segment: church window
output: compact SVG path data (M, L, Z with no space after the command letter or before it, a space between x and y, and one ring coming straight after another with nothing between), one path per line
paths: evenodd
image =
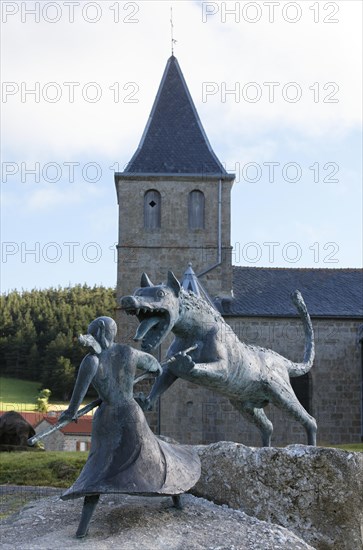
M198 190L194 190L189 193L188 202L188 215L189 229L204 229L205 225L205 198L203 192Z
M155 190L148 190L144 196L144 229L157 229L161 227L161 196L159 192Z

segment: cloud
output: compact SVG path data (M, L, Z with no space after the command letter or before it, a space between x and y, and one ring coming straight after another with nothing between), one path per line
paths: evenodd
M302 10L301 20L290 24L283 15L286 2L280 1L276 7L274 24L269 22L268 3L173 1L175 52L212 146L229 171L235 171L236 164L295 161L301 164L304 174L303 182L293 186L280 180L271 186L265 169L262 180L254 184L237 180L232 195L232 241L299 240L309 258L312 238L324 244L339 232L345 265L356 265L360 234L357 230L361 217L358 211L361 176L358 166L361 122L361 3L356 1L316 2L295 2ZM77 163L74 182L64 176L53 183L42 176L39 184L30 176L22 179L21 170L4 185L2 190L8 240L42 241L45 229L53 239L106 240L111 244L117 240L117 210L112 172L122 170L135 151L147 121L171 49L170 34L170 2L126 2L102 1L90 3L80 2L74 13L74 23L68 22L66 2L57 2L62 18L52 25L41 16L38 24L30 14L22 24L20 11L2 25L2 75L4 83L2 101L2 159L30 167L38 162L42 170L48 163L58 163L65 173L65 163ZM340 184L312 186L310 165L318 161L322 173L325 162L338 162ZM102 168L102 176L94 183L87 181L82 170L87 163L96 163ZM102 16L97 23L87 22L81 12L86 4L99 6ZM255 23L249 22L243 7L248 4L261 6L261 19ZM217 11L203 20L203 9L208 3ZM214 85L214 93L206 94L207 83ZM31 7L35 2L20 2L19 7ZM254 93L262 94L257 102L250 101ZM301 91L301 98L295 102L289 99ZM41 9L54 3L38 3ZM339 23L323 22L336 17ZM88 19L96 14L89 7ZM295 209L298 201L302 208L297 214ZM49 7L48 18L56 12ZM228 11L238 9L239 17ZM248 13L253 17L253 6Z
M20 88L17 94L8 96L3 108L7 150L42 156L45 150L52 155L57 152L69 157L86 151L101 155L110 154L123 160L131 156L145 125L170 49L169 5L162 2L129 3L131 7L119 14L122 22L114 24L115 10L113 2L101 2L102 17L97 24L87 23L75 9L75 23L67 23L64 5L61 20L53 25L43 21L34 24L29 16L24 24L13 16L3 27L3 78L5 82L14 82ZM203 24L202 3L190 2L174 2L174 34L177 39L176 52L205 126L213 133L233 131L239 140L247 133L252 137L281 126L296 130L308 136L323 136L332 132L345 133L360 123L360 82L356 75L360 66L359 35L361 6L359 2L339 2L338 24L312 23L313 13L305 3L301 3L303 16L298 23L292 24L283 20L281 13L283 2L276 11L276 23L269 23L267 8L263 8L261 21L253 25L243 18L238 23L233 15L222 17L222 4L230 9L243 3L211 3L220 9ZM203 98L203 90L208 82L216 83L216 93ZM302 98L296 103L290 103L282 96L301 92ZM254 104L245 99L249 93L253 95L262 92L261 99ZM39 90L39 103L34 100L35 96L25 92L37 86ZM238 101L228 90L234 89L240 92ZM70 103L71 86L73 82L74 103ZM297 83L296 89L285 86L292 81ZM48 100L58 95L61 99L53 103ZM338 103L323 103L330 99L338 99ZM275 96L274 103L268 101L273 91ZM18 101L22 91L26 102ZM139 22L126 23L128 17ZM91 102L98 93L101 97L95 102ZM96 17L91 9L87 16Z
M33 192L28 201L28 207L34 211L51 209L55 207L64 207L70 204L80 203L82 198L79 193L67 193L61 192L56 189L48 189L44 190L40 190Z

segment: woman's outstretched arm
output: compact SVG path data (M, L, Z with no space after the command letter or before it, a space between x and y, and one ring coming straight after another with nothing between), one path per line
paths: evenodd
M162 368L156 358L150 354L138 350L134 350L136 358L136 368L141 369L147 372L152 372L160 374L162 373Z
M99 360L97 356L93 354L88 354L83 360L80 366L68 409L61 414L59 421L68 420L72 420L75 416L79 407L82 402L91 383L97 371L99 363Z

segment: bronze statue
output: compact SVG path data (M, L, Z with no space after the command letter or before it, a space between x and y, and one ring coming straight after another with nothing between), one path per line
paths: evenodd
M99 317L88 326L88 334L80 337L80 341L92 350L82 361L68 409L60 415L59 422L73 420L90 384L94 386L102 401L93 418L91 448L87 461L77 480L62 496L63 500L85 496L80 524L75 536L85 537L92 514L102 493L118 493L172 496L175 507L181 507L180 495L196 483L200 475L200 461L195 451L183 445L171 445L157 438L149 428L143 412L133 397L133 386L136 369L157 373L161 371L159 363L153 356L126 345L114 343L117 329L115 321L108 317Z
M306 431L309 445L316 445L316 435L317 427L315 419L307 413L295 395L290 382L290 377L298 377L308 372L312 367L314 356L314 335L311 321L301 294L297 291L293 292L292 299L302 319L305 335L305 353L302 363L296 363L271 350L243 343L226 323L218 311L192 292L185 292L172 272L168 272L167 284L153 285L145 273L141 277L141 287L135 291L134 295L121 298L121 307L127 313L138 317L140 324L133 339L141 342L141 348L145 351L149 352L159 345L172 331L176 337L168 351L168 356L173 358L163 370L163 374L157 378L150 394L144 401L143 406L146 410L150 410L158 397L170 387L179 377L216 391L229 398L232 405L246 418L255 424L261 432L263 446L270 446L273 425L262 410L270 402L287 412L303 425ZM196 345L198 346L190 355L181 350Z

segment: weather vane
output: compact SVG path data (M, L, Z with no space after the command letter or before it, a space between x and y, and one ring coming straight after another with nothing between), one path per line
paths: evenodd
M178 41L174 39L173 30L174 27L173 22L173 14L172 7L170 7L171 19L170 17L171 33L171 52L173 56L174 54L174 44Z

